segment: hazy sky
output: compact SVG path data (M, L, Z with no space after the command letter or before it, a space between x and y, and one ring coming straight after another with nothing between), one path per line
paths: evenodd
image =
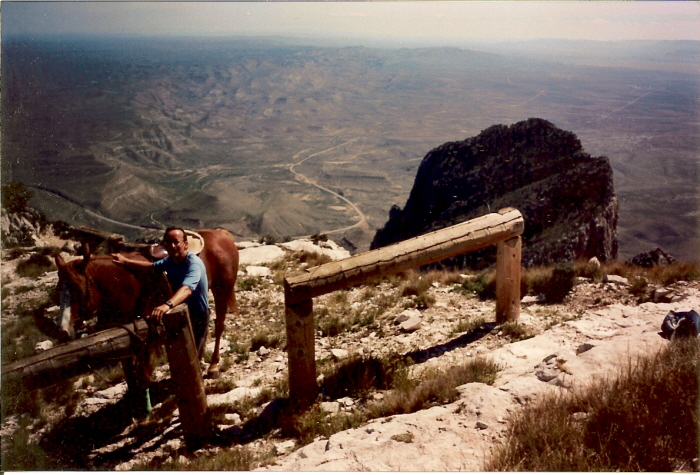
M528 1L506 2L495 1L479 2L287 2L92 2L82 1L62 2L2 1L2 34L85 33L176 35L269 34L304 36L368 36L392 38L442 39L509 38L555 38L611 40L640 39L700 39L700 1L677 2L536 2Z

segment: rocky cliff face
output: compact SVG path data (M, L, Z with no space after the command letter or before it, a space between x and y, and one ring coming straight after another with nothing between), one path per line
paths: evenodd
M568 260L595 257L602 261L616 258L618 246L617 237L618 203L614 192L612 169L607 157L593 157L586 153L575 134L560 129L548 121L534 118L510 126L498 125L490 127L477 136L462 141L446 143L429 152L420 165L413 188L404 209L393 206L388 223L375 235L371 248L380 247L496 211L504 207L514 207L521 211L525 220L525 231L523 237L523 264L527 266L542 265ZM481 267L491 262L495 254L494 250L489 249L460 257L455 264Z

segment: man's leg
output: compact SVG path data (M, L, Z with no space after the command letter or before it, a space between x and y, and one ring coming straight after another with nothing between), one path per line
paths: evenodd
M204 354L207 333L210 320L210 313L207 309L207 313L192 316L192 323L194 338L198 353L198 358L201 360Z

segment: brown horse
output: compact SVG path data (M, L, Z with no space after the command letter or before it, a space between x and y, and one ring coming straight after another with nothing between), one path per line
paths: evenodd
M114 263L110 255L87 256L67 263L59 256L55 257L59 272L59 287L61 300L60 331L69 338L75 338L74 324L97 316L99 330L132 321L138 316L147 317L153 308L163 303L169 296L164 289L164 280L153 272L133 271ZM205 264L209 286L214 296L216 314L215 327L215 347L208 373L212 377L218 376L219 350L221 337L225 328L225 317L228 310L238 313L235 295L235 285L238 269L238 250L230 233L222 229L195 231L204 238L204 246L199 256ZM124 256L134 259L147 260L143 255L136 253L129 253Z

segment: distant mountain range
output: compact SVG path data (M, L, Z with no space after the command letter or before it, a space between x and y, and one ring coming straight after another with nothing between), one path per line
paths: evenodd
M609 157L619 204L619 252L623 259L659 246L680 259L696 258L700 247L698 164L700 160L698 42L474 42L446 47L429 44L379 48L318 41L312 44L281 38L66 38L60 37L2 38L2 181L20 180L36 191L32 204L50 219L122 233L130 238L173 223L192 228L224 226L240 238L307 236L324 232L340 243L344 238L361 251L368 249L377 229L384 225L393 205L403 206L409 197L423 156L440 144L475 136L494 124L514 124L530 117L542 117L565 130L574 132L590 155Z

